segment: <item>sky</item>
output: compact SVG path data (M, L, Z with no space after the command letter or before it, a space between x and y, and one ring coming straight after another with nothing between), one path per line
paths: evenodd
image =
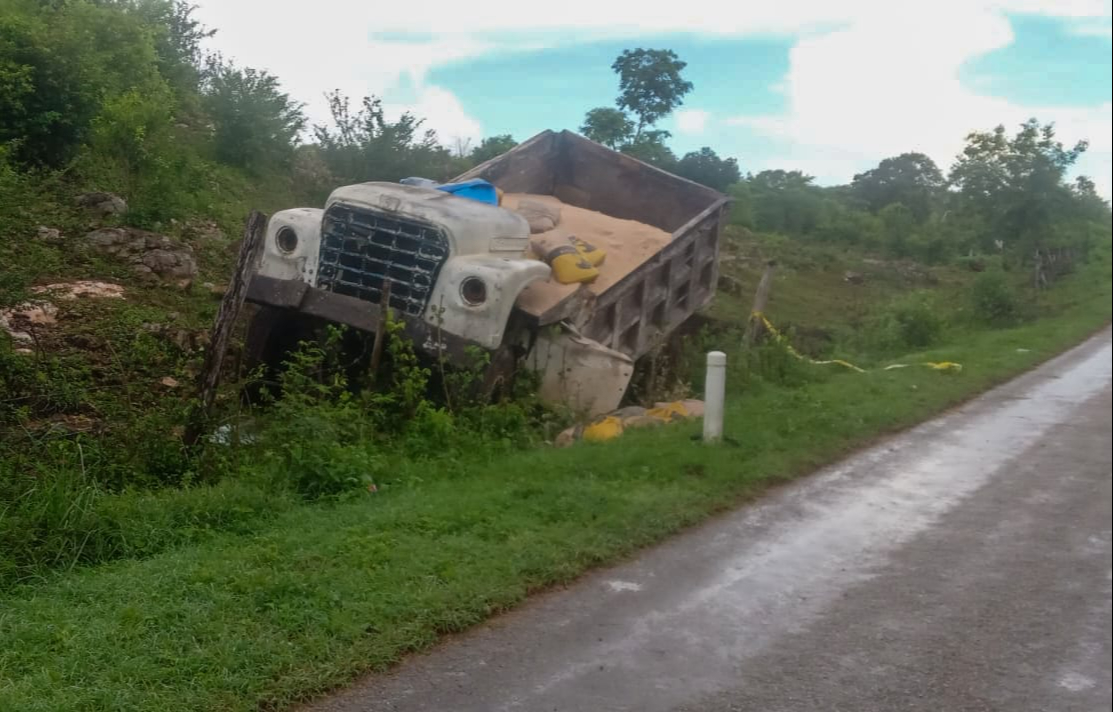
M657 125L672 132L671 146L678 155L709 145L723 156L736 156L743 173L778 168L803 170L822 184L841 184L887 157L910 151L928 153L945 171L962 148L964 135L1003 124L1012 129L1029 117L1054 122L1063 143L1091 142L1075 171L1093 177L1104 198L1111 196L1111 83L1111 0L838 0L779 0L775 2L568 0L548 5L492 0L470 3L427 0L418 3L317 0L311 4L254 0L200 0L196 17L217 32L209 46L242 65L271 71L317 124L328 120L325 92L336 88L355 99L369 94L381 97L391 114L415 113L451 148L475 146L482 137L508 133L521 141L545 129L578 129L588 108L614 105L618 80L609 66L624 48L671 48L688 64L683 75L695 85L680 109Z

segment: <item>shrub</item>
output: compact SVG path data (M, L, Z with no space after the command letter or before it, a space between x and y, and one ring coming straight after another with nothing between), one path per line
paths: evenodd
M370 423L349 391L348 383L336 358L342 335L341 330L332 328L325 344L303 343L297 351L291 353L280 376L281 398L276 399L255 444L266 469L276 481L310 499L334 494L373 484L373 474L383 463L374 450L374 434Z
M973 312L976 318L985 323L997 326L1005 325L1016 322L1020 315L1020 305L1018 295L1004 273L995 271L982 273L974 281L971 294Z
M938 342L945 327L945 321L930 292L918 291L903 295L895 299L874 315L867 324L864 332L859 338L852 338L860 348L880 353L895 353L926 348Z
M75 166L76 170L90 187L121 192L129 202L128 221L138 226L158 228L161 224L172 219L183 219L196 212L209 201L214 169L199 158L195 150L174 126L174 98L164 84L154 89L129 91L107 101L92 125L88 142Z
M889 314L901 344L908 347L921 348L929 346L937 342L943 330L944 322L938 310L932 302L930 296L923 293L914 293L892 303Z

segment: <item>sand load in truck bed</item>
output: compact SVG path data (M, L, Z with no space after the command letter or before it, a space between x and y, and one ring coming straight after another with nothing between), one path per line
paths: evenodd
M669 243L672 237L668 232L640 222L612 217L601 213L565 204L553 196L511 193L504 196L502 207L514 211L522 198L560 207L560 222L554 229L535 236L567 243L570 237L576 237L606 251L606 260L599 268L599 277L589 285L561 284L552 278L543 282L534 282L523 291L517 301L517 306L527 313L539 318L551 311L582 288L599 295L623 279Z

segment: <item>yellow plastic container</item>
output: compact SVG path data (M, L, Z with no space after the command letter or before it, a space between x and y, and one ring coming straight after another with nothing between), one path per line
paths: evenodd
M555 279L561 284L588 283L599 277L599 271L585 259L575 247L570 245L558 247L546 254L546 262L550 265Z
M606 252L585 241L573 236L569 238L570 242L589 264L594 267L599 267L605 262L606 256Z

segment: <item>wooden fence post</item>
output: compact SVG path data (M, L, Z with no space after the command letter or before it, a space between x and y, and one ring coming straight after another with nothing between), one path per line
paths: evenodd
M195 447L206 428L219 384L223 362L235 323L246 296L253 272L255 257L264 240L267 216L258 211L252 211L247 219L241 247L230 283L224 295L210 334L210 338L199 380L198 401L191 410L183 437L184 444L190 448Z
M764 329L763 317L771 287L773 273L776 265L776 260L769 260L766 265L756 291L752 309L745 337L745 345L748 349L761 334Z
M380 302L380 323L374 337L369 370L372 381L377 382L381 359L391 315L390 309L391 281L385 280L381 289Z

